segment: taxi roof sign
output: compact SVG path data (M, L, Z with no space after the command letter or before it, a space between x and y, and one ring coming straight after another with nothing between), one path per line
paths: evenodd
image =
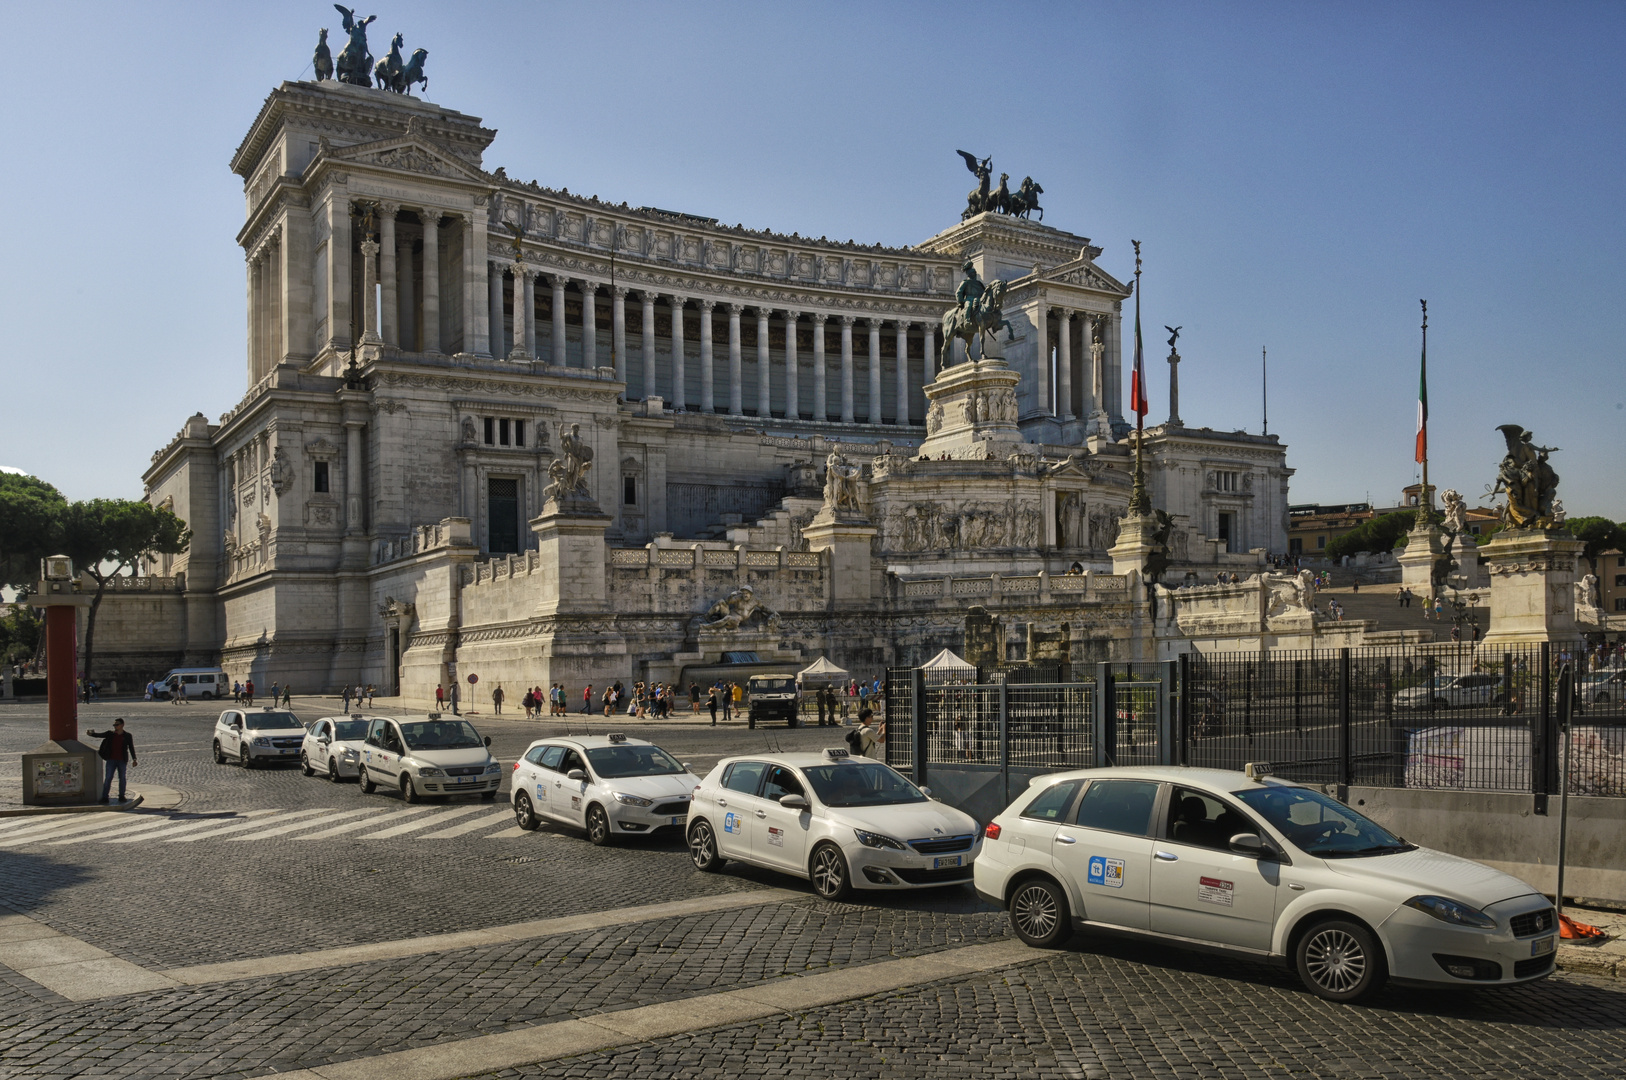
M849 749L842 747L835 747L833 748L826 748L823 752L824 757L828 760L833 761L842 761L850 759L851 753Z
M1258 782L1273 774L1273 766L1267 762L1249 762L1244 765L1243 771L1249 780Z
M627 736L623 733L617 732L607 733L607 739L612 743L623 743L627 741Z

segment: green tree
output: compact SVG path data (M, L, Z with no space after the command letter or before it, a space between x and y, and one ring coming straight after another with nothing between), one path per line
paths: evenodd
M26 590L38 577L40 559L59 552L53 550L60 542L60 524L68 503L54 486L33 476L0 472L0 585Z
M1365 552L1380 553L1392 550L1399 546L1410 529L1416 525L1417 515L1415 511L1404 510L1373 518L1347 533L1332 540L1326 548L1326 557L1336 562L1345 556Z
M41 612L23 603L10 605L9 611L0 620L0 663L12 664L30 660L38 655L43 637L43 618ZM6 610L4 606L0 606L0 611Z
M1592 516L1566 519L1565 528L1586 545L1582 553L1591 565L1593 574L1598 574L1598 560L1601 552L1613 550L1626 553L1626 526L1603 517Z
M97 585L87 617L83 675L87 682L91 676L96 616L110 578L157 554L180 554L188 547L192 532L172 511L141 501L117 499L97 499L70 504L62 516L62 552L70 557L78 569L90 575Z

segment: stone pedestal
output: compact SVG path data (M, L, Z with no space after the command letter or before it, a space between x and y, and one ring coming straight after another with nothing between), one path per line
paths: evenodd
M1490 628L1481 645L1487 647L1523 642L1570 641L1578 637L1574 590L1578 558L1586 545L1568 534L1516 529L1498 533L1477 552L1488 568L1490 580Z
M1155 539L1159 524L1154 514L1132 514L1122 519L1117 541L1108 549L1114 574L1126 575L1132 572L1142 576L1149 557L1160 548Z
M1402 584L1421 597L1433 596L1433 577L1435 564L1442 557L1444 540L1442 530L1436 525L1413 527L1408 536L1407 546L1396 558L1402 569Z
M545 503L542 513L528 523L538 539L538 560L543 573L550 581L536 612L540 615L567 613L601 613L607 609L606 555L605 532L612 520L590 499L580 496L562 500L551 498Z
M802 532L810 551L830 551L831 559L829 570L832 600L838 604L853 601L868 602L872 597L872 541L878 531L876 527L857 515L835 513L827 507L819 512Z
M21 756L23 791L23 804L28 805L77 805L95 802L100 796L101 772L97 751L74 739L51 740Z
M1489 584L1488 576L1481 560L1477 542L1473 536L1465 532L1459 532L1456 537L1453 549L1453 557L1459 566L1455 572L1466 576L1468 589L1486 589Z
M1016 424L1019 410L1016 388L1021 378L1002 358L993 357L956 364L943 370L924 390L927 401L927 436L921 447L920 454L935 459L945 454L952 459L970 460L1003 459L1017 447L1026 443Z

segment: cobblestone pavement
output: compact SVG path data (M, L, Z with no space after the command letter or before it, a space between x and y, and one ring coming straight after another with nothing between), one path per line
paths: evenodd
M662 903L806 886L734 864L715 876L693 871L677 836L644 838L603 850L562 829L513 836L495 807L467 800L427 807L422 818L465 812L386 839L364 839L392 824L310 839L328 816L373 807L367 821L403 811L399 800L281 770L250 771L209 761L206 740L216 709L116 703L87 706L83 727L127 715L144 760L133 780L165 784L186 793L178 812L111 815L160 834L141 842L111 843L117 832L69 844L5 841L15 819L0 819L0 906L154 972ZM499 1076L817 1077L1092 1076L1618 1076L1626 1053L1626 988L1566 973L1522 990L1453 995L1392 988L1367 1008L1329 1006L1305 994L1284 971L1164 949L1092 944L977 975L920 983L874 997L533 1066ZM1005 916L962 888L825 903L810 896L700 914L667 915L509 942L76 1002L0 966L0 1074L34 1077L251 1077L431 1046L817 973L846 971L1008 938ZM719 757L777 743L790 750L834 744L834 732L642 725L635 729L705 771ZM43 707L0 710L0 785L44 729ZM480 719L499 757L511 761L532 738L566 730L567 724ZM199 822L196 842L163 837ZM462 822L475 827L452 837L429 838Z

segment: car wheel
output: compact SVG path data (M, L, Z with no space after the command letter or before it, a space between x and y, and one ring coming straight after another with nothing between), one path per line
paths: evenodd
M213 759L216 764L225 764L227 761L226 755L224 754L217 739L213 744Z
M588 839L596 846L605 846L609 844L611 839L611 830L607 815L601 806L594 804L589 807L586 816L586 824Z
M358 766L358 790L360 794L365 795L370 794L375 790L376 786L368 774L365 764Z
M1313 925L1299 940L1295 953L1297 971L1304 984L1311 992L1324 999L1337 1002L1354 1002L1370 996L1382 986L1387 977L1383 953L1371 932L1359 924L1345 920L1330 920Z
M1038 948L1056 948L1065 944L1072 935L1069 906L1064 892L1058 884L1047 879L1035 878L1022 883L1011 895L1008 907L1010 922L1018 937L1028 945Z
M1452 706L1450 702L1447 698L1442 697L1438 697L1434 699L1434 704L1437 709L1448 709Z
M314 770L309 761L306 752L301 749L300 758L301 771L303 776L308 777L314 775Z
M247 747L243 745L239 752L239 760L241 765L245 770L254 768L253 760Z
M1599 692L1593 700L1593 703L1598 704L1609 704L1611 699L1608 692Z
M813 853L810 865L810 877L815 890L824 900L837 901L847 896L851 888L846 858L834 844L825 843L818 846Z
M540 822L535 812L528 795L522 792L516 795L513 805L516 822L519 828L528 831L535 831L539 826Z
M328 780L332 783L339 784L342 780L335 758L330 757L328 763L327 774Z
M491 803L495 801L498 793L495 789L481 794L481 800L487 803Z
M799 726L799 718L793 715L789 719L787 725L790 728L795 728Z
M718 852L715 834L708 821L700 820L691 827L688 834L688 843L693 863L698 870L705 872L717 872L724 866L725 860Z
M400 790L402 802L413 804L423 801L423 799L416 790L409 773L403 773L400 778Z
M755 729L755 719L753 715L748 718L748 729Z

